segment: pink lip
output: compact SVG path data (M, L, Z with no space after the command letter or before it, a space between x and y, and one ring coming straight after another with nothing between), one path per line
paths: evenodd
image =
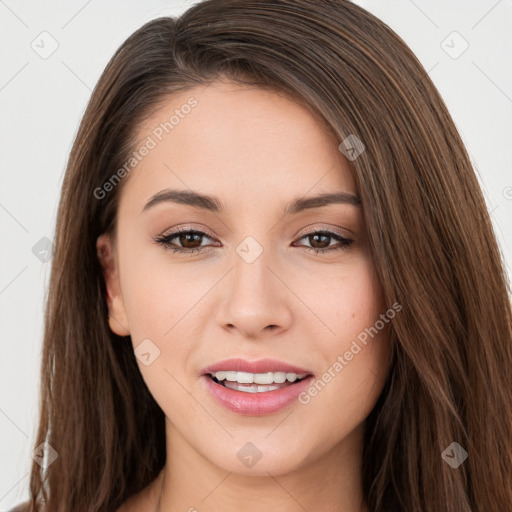
M229 410L238 414L250 416L260 416L275 413L284 409L296 400L299 394L307 389L310 385L314 377L311 375L298 382L277 390L258 393L250 393L229 389L217 383L207 374L201 376L208 390L217 402Z
M237 358L217 362L201 370L201 377L208 390L217 402L231 411L241 415L258 416L275 413L285 408L295 401L300 393L307 389L313 378L312 371L273 359L263 359L256 361L249 361ZM250 393L229 389L215 382L209 375L218 371L231 371L255 373L280 372L302 374L308 375L302 380L280 389L259 393Z
M234 358L221 361L204 368L201 372L202 375L212 373L219 371L232 371L254 373L281 372L303 374L313 374L310 370L304 369L278 360L270 359L263 359L256 361L249 361L238 358Z

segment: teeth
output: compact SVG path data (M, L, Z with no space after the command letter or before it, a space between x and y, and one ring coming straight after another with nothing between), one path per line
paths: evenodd
M241 384L251 384L253 383L262 385L279 384L286 382L284 381L294 382L305 377L308 374L302 374L279 372L272 372L253 374L255 373L228 371L220 371L210 374L219 381L237 382Z
M237 382L233 382L225 381L224 385L228 388L239 391L250 393L258 393L271 391L283 388L283 386L275 385L261 385L253 384L248 386L246 385L241 385Z

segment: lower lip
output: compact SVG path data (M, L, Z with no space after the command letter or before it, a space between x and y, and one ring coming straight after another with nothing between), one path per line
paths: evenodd
M308 388L314 376L309 376L298 382L277 390L255 393L251 393L229 389L213 381L208 374L202 376L208 390L216 401L231 411L243 415L254 416L258 416L275 413L284 409L296 400L299 394Z

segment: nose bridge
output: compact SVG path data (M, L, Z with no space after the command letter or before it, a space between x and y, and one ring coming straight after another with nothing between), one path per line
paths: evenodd
M271 248L266 248L253 237L249 236L244 239L235 249L232 260L233 269L229 285L226 291L227 295L221 314L221 320L224 324L233 326L241 330L247 335L255 335L269 325L283 327L287 325L291 317L286 299L284 286L274 274L274 267L278 268L279 266L275 259Z
M269 271L267 266L271 265L271 249L265 249L254 237L250 236L244 239L235 249L235 253L233 258L234 270L233 280L236 287L242 290L247 287L255 292L262 291L269 286Z

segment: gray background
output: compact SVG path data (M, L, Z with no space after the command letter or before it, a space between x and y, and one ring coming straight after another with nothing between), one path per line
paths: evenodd
M0 0L0 139L1 143L0 234L2 240L0 274L0 511L4 511L28 497L28 478L38 413L39 375L43 322L43 308L49 277L45 238L53 241L57 204L66 161L79 123L92 89L108 60L125 38L144 23L159 16L179 14L195 1L54 1ZM509 274L512 257L512 175L511 171L512 79L510 60L512 53L512 0L437 1L431 0L360 0L356 2L389 24L412 48L438 88L452 114L477 170ZM59 47L49 56L45 55L56 43Z

